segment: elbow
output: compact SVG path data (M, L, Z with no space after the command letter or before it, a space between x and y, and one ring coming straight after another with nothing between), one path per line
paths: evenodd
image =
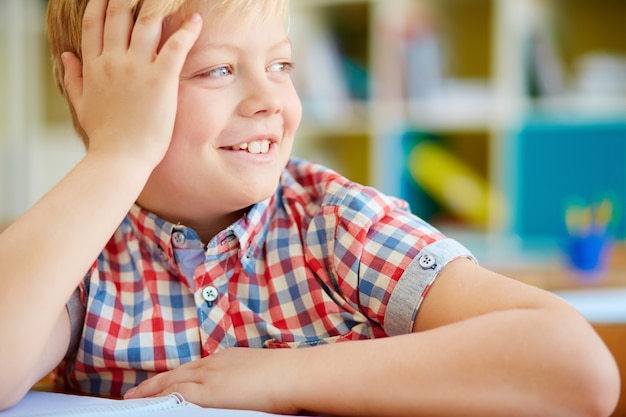
M6 372L6 374L2 374L0 381L0 405L0 411L8 409L14 406L24 398L33 385L33 383L28 383L26 378L16 378L17 373L13 372Z
M571 415L585 417L609 417L614 411L620 398L621 386L619 368L611 352L598 337L598 343L589 343L595 346L590 349L583 349L584 355L572 355L570 367L575 368L574 374L569 374L572 378L569 386L574 392L570 392L568 406L576 408Z
M14 406L26 395L27 391L22 390L18 390L4 389L0 394L0 412L8 409Z
M615 409L619 400L621 388L620 376L618 367L609 352L609 357L603 361L599 360L594 362L606 362L604 363L597 363L595 369L588 372L586 378L582 383L580 395L581 402L580 408L585 411L580 415L587 417L607 417L611 415Z
M550 325L551 330L543 335L544 346L549 346L549 358L544 364L551 370L542 387L544 397L552 406L545 407L553 411L548 415L558 415L578 417L609 417L614 411L620 399L621 385L619 367L612 353L593 327L579 315L569 312L565 315L557 315L557 320Z

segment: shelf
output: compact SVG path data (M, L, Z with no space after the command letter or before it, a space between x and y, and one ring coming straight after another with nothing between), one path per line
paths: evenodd
M411 125L433 132L478 131L488 132L496 116L493 97L489 95L477 96L452 95L448 97L438 97L427 100L412 100L408 102L408 119Z
M352 10L359 11L349 24L361 64L366 63L368 93L355 111L351 110L346 113L332 112L336 117L323 120L305 115L303 141L309 141L308 149L323 161L325 155L338 156L335 146L343 140L349 141L354 134L361 138L359 145L370 145L370 182L390 194L399 194L413 202L417 213L439 227L468 229L475 232L499 235L517 233L514 219L519 215L515 201L517 177L526 175L524 171L515 171L511 167L519 166L516 156L510 150L513 145L511 135L532 116L539 114L550 123L558 124L566 120L599 122L626 117L626 90L596 91L586 75L587 84L581 83L581 59L591 60L593 66L587 72L602 70L602 52L618 58L626 49L624 27L617 16L624 16L626 2L619 0L601 0L592 4L583 0L510 1L506 0L408 0L391 3L378 0L336 1L305 1L295 8L308 14L335 15L335 19L317 20L342 45L342 31L335 26ZM409 196L403 182L407 177L407 148L403 148L403 136L413 130L436 140L448 154L489 184L493 194L505 196L506 216L497 215L499 203L490 204L491 216L483 225L465 224L447 204L432 195ZM350 103L354 98L344 83L343 94ZM338 57L355 56L338 47ZM342 102L330 99L327 104L330 109ZM442 166L433 176L446 175ZM503 225L500 216L509 219ZM318 106L325 107L321 97ZM560 155L550 155L557 161Z
M567 66L574 71L576 62L583 56L600 51L622 56L626 56L626 25L624 25L624 16L626 16L626 3L622 0L598 0L591 2L587 0L551 0L553 22L562 57Z
M445 230L464 230L493 237L520 235L515 220L528 202L518 201L522 179L533 178L533 167L515 151L519 144L515 135L540 117L548 126L582 122L597 126L626 119L626 27L623 23L626 7L624 0L471 0L298 0L291 3L290 29L296 66L292 77L303 103L303 117L293 154L325 163L354 180L378 187L384 192L416 201L415 212ZM22 191L30 202L35 188L19 178L33 177L32 183L43 184L46 173L26 162L40 159L41 153L33 150L10 138L28 138L30 147L57 140L51 132L71 130L69 113L52 80L45 45L42 7L33 7L33 3L15 0L0 2L0 61L16 66L0 65L0 82L9 95L0 105L0 147L25 152L0 171L0 192ZM488 184L493 193L504 196L508 221L502 226L493 207L483 225L472 224L461 218L448 203L433 195L406 195L408 149L402 139L412 131L431 137L449 155ZM556 146L546 158L561 163L562 152ZM21 9L21 19L7 19L9 7ZM432 170L435 179L446 175L445 166ZM11 74L18 74L20 82L8 85ZM626 175L625 168L616 167L617 176ZM69 165L71 157L57 163Z
M583 115L584 117L607 118L613 119L622 117L626 118L626 96L621 96L609 97L600 95L598 96L587 96L576 94L558 96L556 97L546 97L537 99L532 102L532 107L535 111L539 112L552 114L556 117L565 114L570 117L579 115Z

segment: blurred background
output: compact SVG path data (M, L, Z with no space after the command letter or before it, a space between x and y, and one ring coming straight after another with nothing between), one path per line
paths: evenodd
M291 34L296 65L293 74L305 111L294 154L329 165L350 178L408 200L414 212L470 248L481 264L509 276L557 293L572 303L592 323L615 356L626 379L626 221L626 0L292 0ZM84 155L82 145L73 132L68 111L53 82L45 34L45 0L0 0L0 229L21 214L58 181ZM622 387L621 400L613 417L626 416L626 383Z
M605 247L619 247L626 236L624 213L626 193L626 0L292 0L291 34L294 44L294 79L304 104L305 114L294 154L329 165L352 179L408 200L414 212L470 247L485 265L501 268L534 265L570 266L583 272L604 270ZM0 222L8 223L36 201L82 157L83 148L72 129L67 109L52 80L45 34L45 0L0 0Z

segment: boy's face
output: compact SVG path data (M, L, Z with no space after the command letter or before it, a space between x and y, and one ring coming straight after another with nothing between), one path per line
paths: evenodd
M140 205L171 221L182 221L193 227L194 222L210 221L245 208L272 195L291 152L296 131L302 115L302 108L289 74L291 49L282 16L247 19L234 13L225 18L217 18L199 10L203 17L203 29L198 40L188 56L180 79L177 116L171 145L164 159L154 171L138 201ZM164 27L164 40L172 29L172 24Z

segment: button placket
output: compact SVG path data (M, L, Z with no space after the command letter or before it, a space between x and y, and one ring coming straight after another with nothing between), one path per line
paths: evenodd
M219 296L219 292L217 288L212 285L208 285L202 289L202 297L206 302L208 307L212 307Z
M158 250L159 257L162 263L168 265L169 263L169 257L165 249L159 247Z

